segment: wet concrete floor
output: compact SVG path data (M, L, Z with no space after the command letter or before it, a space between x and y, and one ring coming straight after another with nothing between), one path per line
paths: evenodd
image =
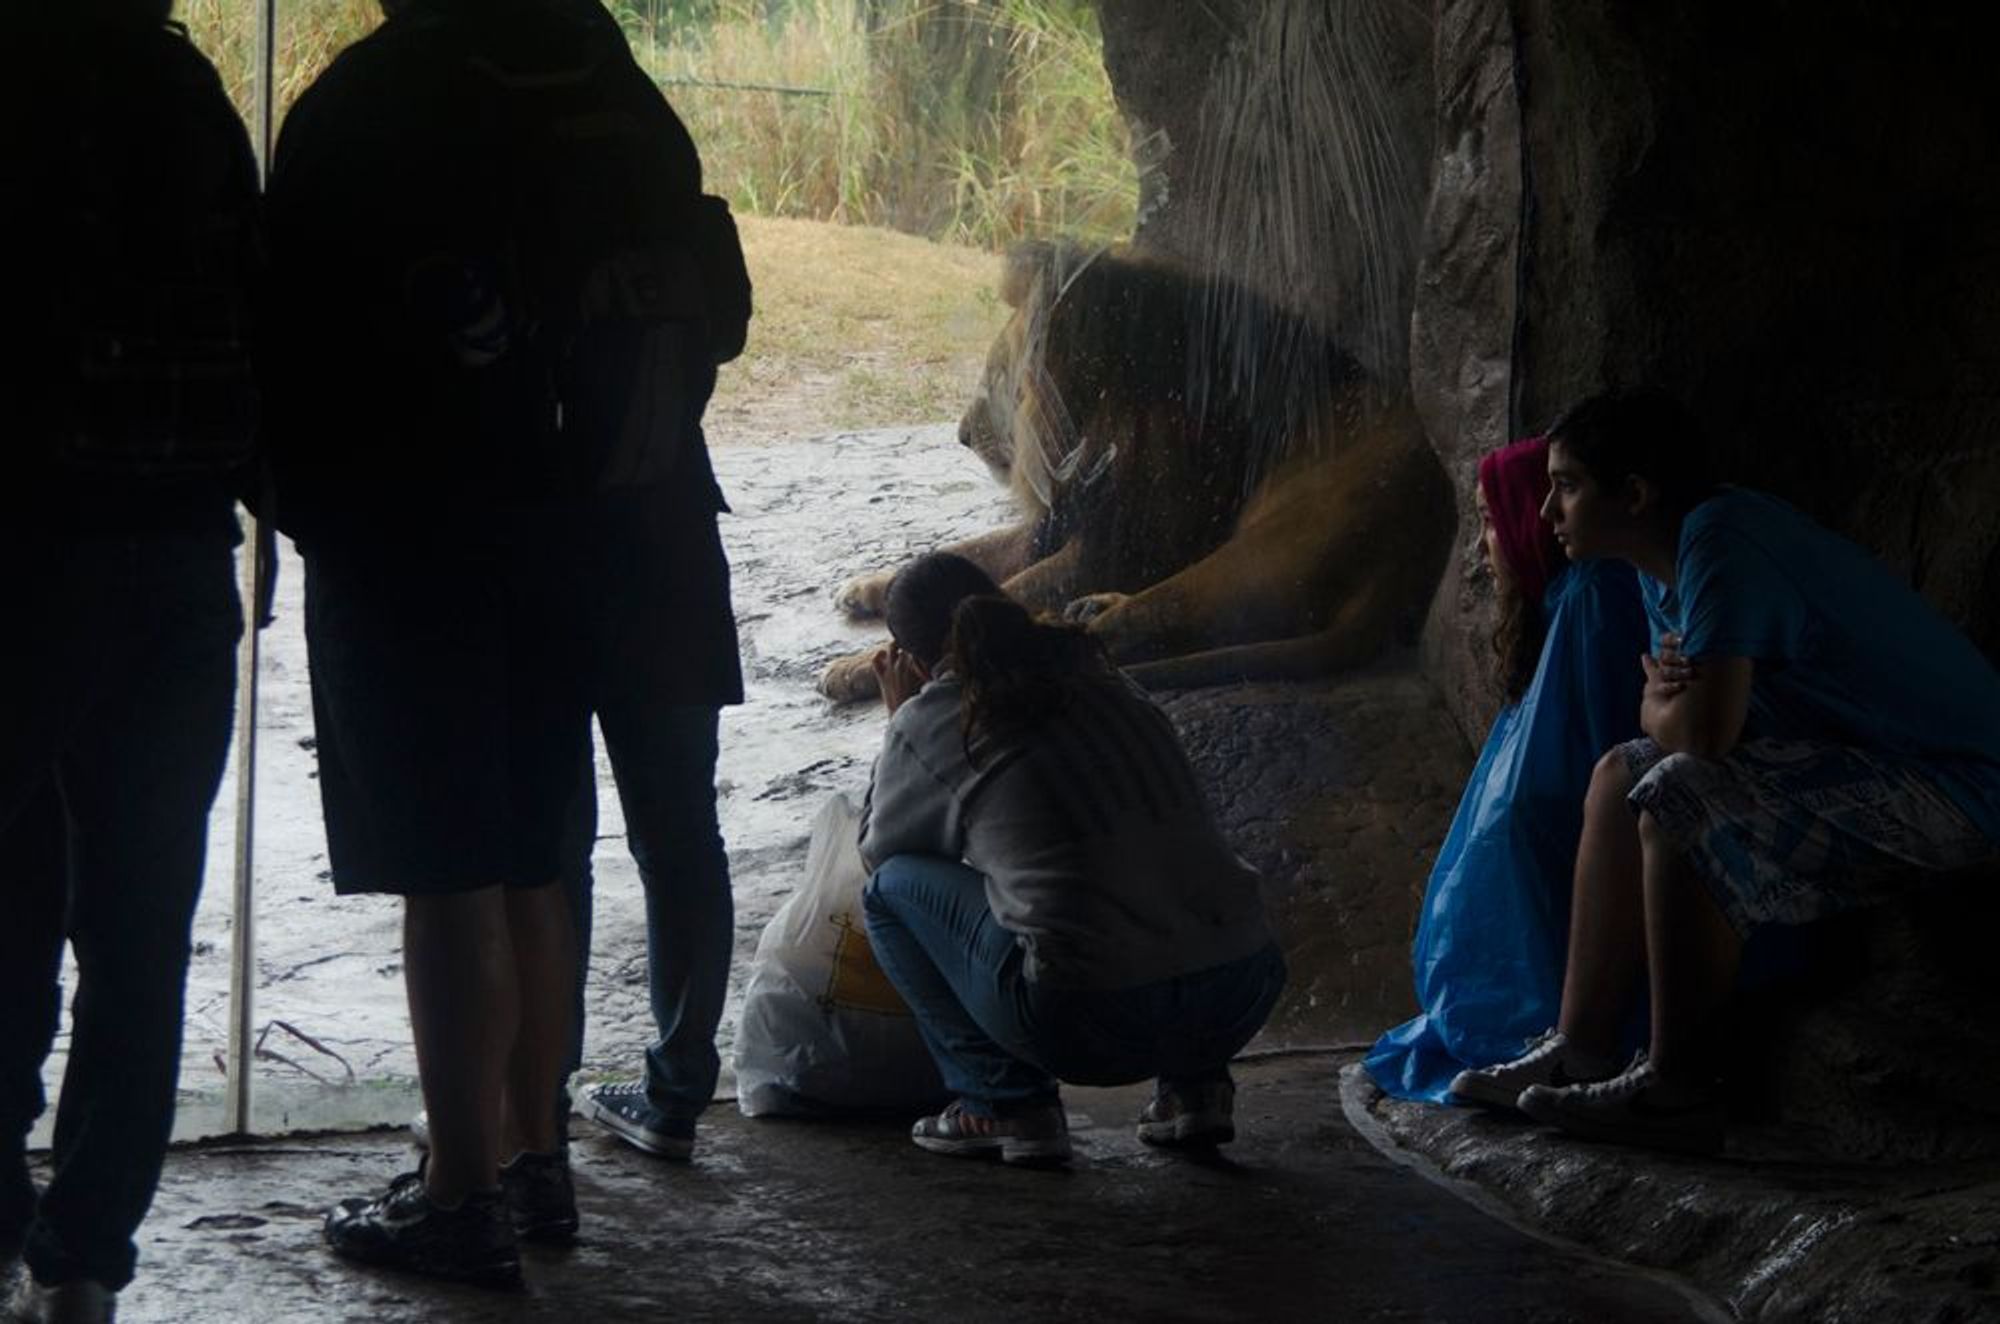
M460 1289L341 1264L320 1244L319 1212L331 1199L368 1192L412 1159L402 1134L378 1133L176 1150L141 1240L141 1275L119 1302L122 1321L710 1320L1497 1321L1521 1324L1688 1320L1717 1316L1670 1282L1558 1248L1491 1219L1420 1176L1381 1157L1342 1120L1336 1076L1351 1054L1272 1054L1239 1068L1239 1142L1207 1161L1153 1152L1137 1143L1130 1126L1146 1087L1068 1092L1078 1158L1069 1172L1022 1170L922 1153L906 1141L907 1122L747 1121L726 1103L708 1113L693 1164L655 1161L579 1123L574 1158L585 1230L573 1250L532 1252L522 1295Z

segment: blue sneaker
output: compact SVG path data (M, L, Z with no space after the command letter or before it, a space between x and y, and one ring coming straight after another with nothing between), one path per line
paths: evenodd
M681 1161L692 1159L696 1126L694 1117L673 1117L662 1113L650 1103L644 1081L593 1084L583 1091L584 1110L587 1117L629 1144L655 1156Z

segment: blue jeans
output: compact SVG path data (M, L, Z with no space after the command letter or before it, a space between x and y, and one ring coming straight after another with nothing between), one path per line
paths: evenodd
M10 549L0 566L8 592L8 645L0 655L0 982L0 1245L22 1245L29 1268L46 1283L89 1277L117 1290L130 1281L136 1258L133 1236L153 1198L173 1122L192 916L201 886L209 812L227 754L235 693L235 646L242 626L227 536L84 540ZM58 1022L60 954L66 936L78 961L69 1057L56 1114L52 1179L38 1195L28 1178L24 1141L45 1104L40 1075Z
M1048 987L1023 975L1025 953L1013 933L997 923L986 901L984 877L961 863L932 856L900 855L883 862L863 893L869 938L875 957L911 1008L946 1085L977 1116L1003 1115L1055 1101L1060 1081L1092 1085L1125 1084L1155 1076L1167 1087L1229 1080L1228 1062L1262 1026L1283 986L1286 968L1275 945L1223 965L1134 987L1107 990Z
M626 823L628 843L646 894L649 999L658 1036L645 1055L648 1101L667 1117L689 1119L699 1114L713 1097L721 1062L714 1042L723 1007L734 940L734 910L728 862L718 821L715 786L719 711L716 707L604 702L597 711ZM582 950L587 957L590 927L588 843L595 830L585 833L584 868L571 893ZM583 979L579 968L579 1018ZM595 823L594 799L588 821Z

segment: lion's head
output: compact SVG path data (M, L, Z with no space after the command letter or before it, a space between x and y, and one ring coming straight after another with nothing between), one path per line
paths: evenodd
M1344 421L1332 412L1362 379L1359 369L1315 325L1238 283L1130 249L1089 250L1035 242L1015 248L1007 257L999 292L1014 312L989 353L984 379L960 424L959 439L1011 488L1048 549L1079 533L1094 546L1089 555L1130 570L1184 559L1220 543L1260 475L1301 447L1331 447Z
M1063 307L1072 284L1098 255L1067 245L1035 242L1015 246L1005 261L998 292L1014 312L990 349L982 381L960 423L959 437L1026 505L1046 510L1056 503L1056 485L1074 478L1084 457L1078 452L1085 440L1070 404L1077 351L1086 348L1056 329L1059 317L1066 330L1074 309Z

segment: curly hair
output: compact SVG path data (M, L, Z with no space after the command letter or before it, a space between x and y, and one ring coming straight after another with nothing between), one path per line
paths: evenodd
M1495 678L1508 702L1518 702L1525 694L1537 670L1547 631L1547 624L1540 604L1531 602L1510 577L1496 576L1497 619L1491 638Z

